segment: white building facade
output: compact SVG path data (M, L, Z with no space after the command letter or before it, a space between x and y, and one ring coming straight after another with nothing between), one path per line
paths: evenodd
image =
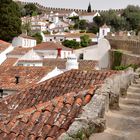
M25 35L21 35L19 36L14 38L12 42L12 46L15 47L22 46L23 48L27 48L36 46L36 40L33 38Z

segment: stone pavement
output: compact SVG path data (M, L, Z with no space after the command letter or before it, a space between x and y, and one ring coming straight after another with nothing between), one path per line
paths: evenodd
M133 84L128 88L127 95L126 97L121 97L120 100L120 109L118 110L111 110L106 113L105 117L106 119L107 127L103 133L97 133L92 135L89 139L90 140L140 140L140 78L138 81L137 79L137 84Z

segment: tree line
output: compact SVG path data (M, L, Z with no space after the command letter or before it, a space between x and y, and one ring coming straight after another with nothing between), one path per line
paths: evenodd
M132 31L132 30L136 32L137 34L140 30L140 7L138 6L129 5L128 7L123 10L117 11L111 9L105 12L101 12L100 15L93 18L93 22L90 23L85 20L79 20L79 17L73 17L72 19L75 23L75 25L70 28L84 30L87 32L97 33L102 25L106 24L111 27L111 31L113 32L120 31ZM91 12L91 6L90 3L87 12Z

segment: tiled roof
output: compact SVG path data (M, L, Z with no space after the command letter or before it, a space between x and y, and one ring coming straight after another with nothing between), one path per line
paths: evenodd
M66 67L66 59L44 59L43 65L46 66L52 66L56 67L56 66L60 69L65 69ZM94 70L96 65L98 64L98 62L93 60L80 60L78 61L79 63L79 69L84 70Z
M80 37L84 35L87 35L91 38L96 38L96 35L92 33L68 33L64 36L73 38L77 37Z
M1 129L0 138L7 140L10 139L24 140L26 139L31 140L37 140L35 139L44 140L55 140L64 132L68 130L69 126L73 123L74 119L78 116L81 111L82 113L82 106L86 105L90 100L94 93L94 89L88 91L76 93L74 92L57 97L47 102L43 103L41 103L33 107L26 110L20 111L18 115L17 116L10 119L11 120L5 121L0 123L0 131Z
M7 49L11 44L2 40L0 40L0 52L1 52Z
M24 35L26 34L22 34L18 36L20 37L28 39L36 40L36 39L30 36Z
M33 106L34 105L54 99L56 97L62 96L68 93L74 92L78 93L77 92L85 90L89 88L90 86L90 85L94 84L94 85L102 83L104 79L111 75L111 74L115 72L107 72L89 71L75 70L71 70L49 80L43 82L39 84L36 84L33 86L25 89L21 92L19 94L13 95L7 100L7 102L10 108L13 107L14 109L16 105L16 110L20 110L29 108Z
M18 91L22 89L24 86L24 88L29 85L34 84L43 78L46 74L54 69L54 67L26 67L16 66L10 67L4 66L0 66L0 88L5 89L18 90ZM15 76L19 76L19 82L20 83L16 84L16 80Z
M62 48L62 50L70 50L72 49L68 48L57 42L56 43L54 42L44 42L34 47L34 50L55 50L59 48Z
M12 112L11 118L7 117L5 121L4 120L0 122L0 138L5 139L3 140L10 139L24 140L27 139L51 140L55 140L64 132L66 132L71 124L80 113L82 113L82 107L86 105L91 99L99 85L103 83L105 79L111 75L117 73L113 71L106 71L102 72L98 71L91 71L71 70L60 75L56 77L39 84L33 86L33 87L26 89L18 94L12 95L2 101L1 103L7 103L6 107L15 110L15 116Z
M7 54L8 55L24 55L25 54L33 48L27 48L19 47L15 47L14 50Z
M80 16L93 16L98 12L84 12L86 13L81 13Z
M18 60L18 58L7 58L1 65L1 66L5 66L9 67L10 66L14 66L14 63L15 65Z

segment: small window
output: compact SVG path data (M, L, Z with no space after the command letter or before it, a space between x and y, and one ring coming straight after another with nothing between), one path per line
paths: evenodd
M105 35L105 30L103 30L103 35Z

